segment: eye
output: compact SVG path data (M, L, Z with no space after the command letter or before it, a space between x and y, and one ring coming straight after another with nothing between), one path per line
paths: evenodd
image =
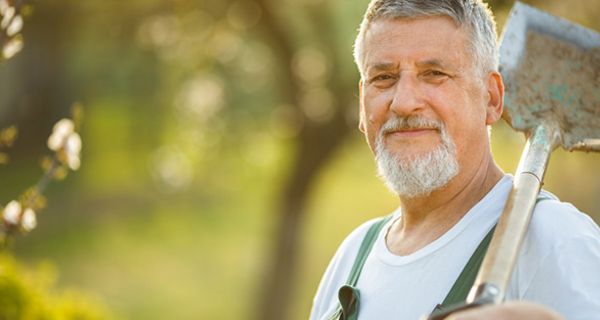
M371 83L376 82L382 82L395 79L395 77L393 74L386 73L382 74L376 75L370 79L370 81Z
M437 70L429 70L424 73L425 77L426 76L438 77L447 76L447 74L441 71Z
M431 69L433 70L427 70L422 73L421 76L424 81L433 84L440 84L444 82L446 80L451 77L451 76L443 71Z

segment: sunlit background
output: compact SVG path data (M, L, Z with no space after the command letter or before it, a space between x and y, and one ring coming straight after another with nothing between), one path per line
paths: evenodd
M35 269L41 265L55 275L54 290L76 289L99 301L115 319L306 319L321 275L338 245L351 230L367 219L388 213L399 203L375 176L373 159L357 128L357 72L351 57L353 38L368 1L328 0L233 0L212 1L104 0L68 1L48 0L33 2L33 13L25 19L23 34L25 47L18 55L0 65L0 128L15 124L21 130L8 166L0 167L0 202L5 205L42 175L39 163L53 124L67 115L74 101L84 105L82 168L47 189L48 207L38 215L38 229L16 241L11 253L28 268ZM600 221L600 155L557 151L551 159L546 188ZM597 0L545 1L525 2L600 31L600 4ZM492 133L493 152L501 168L514 173L525 139L502 123ZM513 1L489 1L501 27Z

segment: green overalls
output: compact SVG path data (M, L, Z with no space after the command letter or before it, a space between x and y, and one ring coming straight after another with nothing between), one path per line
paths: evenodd
M356 287L358 280L364 264L373 246L378 235L383 227L393 216L392 214L381 218L370 227L363 240L347 281L338 291L339 305L337 310L330 318L330 320L357 320L360 297L359 291ZM462 271L442 303L437 305L433 311L442 310L447 307L455 304L464 302L474 282L496 227L494 226L483 239L478 246ZM537 201L553 198L545 195L539 195Z

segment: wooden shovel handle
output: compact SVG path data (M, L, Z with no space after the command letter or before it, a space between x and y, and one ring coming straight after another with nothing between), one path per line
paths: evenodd
M557 132L552 126L539 125L532 133L522 154L521 161L513 182L513 186L489 247L477 277L466 302L471 302L483 299L497 303L502 302L523 240L542 184L544 173L548 163L549 157L559 140Z

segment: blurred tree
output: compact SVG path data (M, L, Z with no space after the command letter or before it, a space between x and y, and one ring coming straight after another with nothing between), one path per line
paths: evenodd
M17 156L24 156L30 158L32 154L39 154L40 149L45 149L45 140L52 124L46 119L56 119L61 115L66 115L74 99L74 95L70 90L71 86L67 81L67 52L69 48L67 44L71 36L69 28L71 21L70 6L35 6L35 19L26 20L27 25L23 32L23 36L26 40L27 50L24 50L3 68L10 68L10 72L3 73L3 83L9 84L11 89L3 98L4 115L1 122L18 119L17 126L22 129L20 135L20 143L15 146ZM53 32L46 32L49 25L53 26Z
M304 48L300 47L298 39L293 39L294 34L299 34L282 14L278 14L273 2L262 0L257 2L263 14L261 21L261 29L267 42L277 55L278 65L282 66L278 78L283 94L283 101L294 108L295 122L302 123L294 142L294 159L277 203L278 222L276 226L270 265L264 274L259 314L256 319L285 319L296 271L298 246L307 197L314 181L320 170L332 156L337 148L354 124L349 114L357 103L355 89L358 80L356 74L349 76L344 70L353 67L345 57L350 54L350 46L339 44L331 14L329 4L316 2L294 10L299 16L304 15L310 31L303 35L308 37Z
M57 207L58 215L79 210L104 216L113 217L118 230L131 230L121 215L139 215L132 225L145 221L149 211L162 202L168 203L168 219L181 219L182 209L172 209L170 203L190 203L190 217L202 212L194 222L221 227L208 235L238 232L230 220L264 218L255 214L262 206L246 207L245 198L268 198L272 189L277 191L272 218L244 228L241 233L266 225L272 227L267 267L255 284L258 291L254 317L260 319L290 319L290 300L297 284L299 243L306 216L306 203L319 174L356 126L358 73L352 62L352 44L356 28L368 1L352 2L344 0L280 0L166 1L154 0L110 1L72 1L46 0L36 5L36 15L42 16L26 31L35 39L27 43L24 54L5 66L0 81L17 89L0 91L0 115L36 118L35 125L49 129L51 124L42 119L66 111L64 102L76 91L79 100L90 106L87 130L83 132L88 158L82 172L78 197L64 196L66 207ZM203 247L185 247L186 256L194 256L190 251L204 250L197 259L220 270L207 272L217 285L229 286L227 271L214 257L214 252L243 256L244 244L226 250L221 242ZM161 288L158 298L129 282L109 272L105 277L121 284L122 295L136 296L137 300L117 306L139 317L153 312L144 300L150 296L162 301L165 295ZM255 167L247 163L265 157L262 141L277 145L284 161L263 161L270 166L258 173L246 174ZM143 238L136 240L135 252L145 243L156 256L161 257L162 240ZM68 229L64 220L54 219L57 228L48 234L57 244ZM220 201L237 203L215 213L206 205ZM513 0L489 1L496 12L509 8ZM269 177L277 175L282 164L284 177L272 179L277 185L263 190ZM78 233L80 226L72 226L72 236L97 232L95 225ZM40 91L40 95L27 98L23 84ZM163 307L166 313L185 308L174 303ZM180 271L185 260L180 256L170 269ZM153 193L151 177L159 182L160 193ZM141 282L162 285L158 280L144 278ZM207 306L192 306L198 312L206 312ZM102 272L81 272L91 278ZM194 274L195 280L202 284L203 275ZM247 210L247 217L230 211ZM82 252L79 259L95 261ZM245 291L236 282L235 294ZM246 278L252 278L256 275L251 269ZM34 246L22 248L25 255ZM260 256L261 249L248 254ZM255 179L238 179L245 174ZM236 302L239 309L246 307L244 303ZM249 243L261 236L251 235ZM40 137L50 130L40 129ZM167 232L164 236L181 239ZM139 268L147 268L137 260Z

